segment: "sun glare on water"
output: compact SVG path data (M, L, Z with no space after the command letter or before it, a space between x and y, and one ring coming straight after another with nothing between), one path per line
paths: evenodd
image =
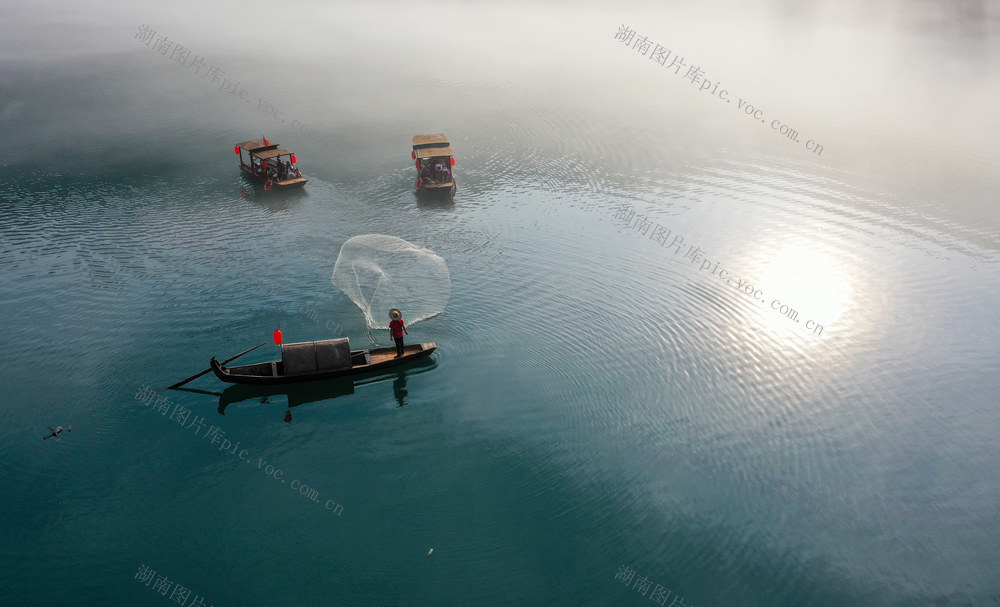
M834 326L852 306L854 288L852 276L846 271L848 267L838 262L836 258L815 249L802 246L790 246L777 252L759 271L759 280L764 293L766 311L763 315L769 326L790 326L796 322L809 332L817 332L816 325L824 328Z

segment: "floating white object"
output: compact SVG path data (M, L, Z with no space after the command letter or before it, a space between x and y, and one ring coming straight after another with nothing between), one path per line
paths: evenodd
M428 552L426 556L428 557L426 558L430 558L434 551L434 548L431 548Z

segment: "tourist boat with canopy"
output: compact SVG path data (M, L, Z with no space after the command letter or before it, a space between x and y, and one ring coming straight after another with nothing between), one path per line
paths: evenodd
M296 166L297 159L295 154L291 151L279 148L279 144L264 137L259 140L246 141L235 145L234 151L240 158L240 168L243 173L264 184L264 190L268 191L275 187L281 189L299 187L303 186L308 180ZM247 161L244 162L243 152L248 153Z
M368 350L350 350L349 338L337 338L327 340L281 344L281 360L236 366L226 366L213 357L210 362L211 369L220 380L231 383L244 384L273 385L325 379L383 370L429 356L437 348L434 342L405 345L403 356L396 358L396 347L375 348Z
M444 134L428 134L426 135L417 135L412 138L412 145L413 149L411 156L414 161L417 172L417 178L414 185L415 192L441 192L454 193L457 189L457 179L453 176L452 168L455 164L453 151L447 138Z

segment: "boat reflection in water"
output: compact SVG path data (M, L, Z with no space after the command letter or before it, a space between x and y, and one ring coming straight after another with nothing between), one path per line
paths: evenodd
M405 406L405 400L408 394L406 387L406 373L401 370L397 372L396 377L393 382L393 393L400 407Z
M283 415L283 421L292 422L292 408L305 404L330 400L354 394L357 387L373 384L384 384L391 380L393 394L399 406L405 406L408 396L407 381L409 377L432 370L437 367L437 360L429 357L416 360L404 367L398 367L389 372L377 372L351 377L344 377L308 382L267 386L263 385L239 384L233 385L221 392L181 388L176 390L215 396L219 398L218 409L219 415L225 415L228 408L239 403L249 402L280 405L283 401L287 401L287 409Z
M219 396L218 413L224 416L227 408L235 404L248 401L254 401L266 404L279 404L283 399L274 397L286 396L288 413L291 414L291 408L310 403L333 399L354 394L355 382L348 379L340 378L306 384L302 384L278 386L259 386L244 384L236 384L224 390ZM290 416L286 416L286 421L291 421Z

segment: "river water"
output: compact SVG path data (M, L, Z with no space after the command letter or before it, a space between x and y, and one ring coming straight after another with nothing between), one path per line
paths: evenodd
M149 5L47 3L0 9L0 296L3 404L0 437L1 603L12 605L686 605L703 606L994 605L1000 600L999 348L997 159L1000 12L993 3L937 3L703 5L560 3L511 5L463 3ZM349 237L389 234L432 249L448 263L452 295L443 313L410 326L409 340L438 343L432 360L374 377L273 391L230 389L209 374L174 392L162 388L263 341L246 363L279 356L270 334L280 327L287 342L348 336L355 348L391 343L329 279L340 247ZM265 192L241 178L232 145L264 135L293 150L309 182L300 193ZM410 137L437 131L451 136L460 188L452 201L414 197ZM58 424L73 430L40 442Z

